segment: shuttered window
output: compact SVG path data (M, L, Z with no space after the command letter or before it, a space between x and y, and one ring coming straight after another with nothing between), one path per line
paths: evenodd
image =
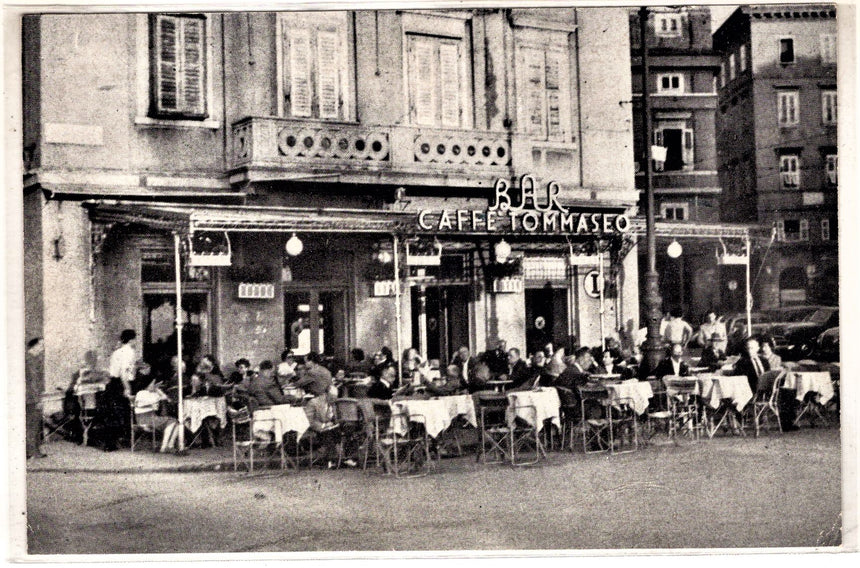
M778 126L794 126L799 124L799 93L796 91L779 91L777 100Z
M350 120L349 65L347 42L347 24L345 12L279 13L281 44L283 114L298 118L316 118L330 120Z
M407 77L409 84L409 106L411 123L422 126L436 126L446 128L460 128L465 126L463 118L464 108L463 95L465 84L462 40L408 33L406 37L407 43Z
M207 115L206 86L207 63L206 58L206 21L204 15L177 15L155 14L150 16L150 62L151 82L150 115L160 118L204 119Z
M519 92L518 101L520 130L534 138L562 141L569 137L567 133L569 95L567 86L569 82L567 53L557 49L535 46L520 46L518 50L518 85Z

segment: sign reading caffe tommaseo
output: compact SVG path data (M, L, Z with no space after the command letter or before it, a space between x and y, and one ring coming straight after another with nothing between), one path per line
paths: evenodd
M625 214L594 211L570 211L558 202L560 188L557 182L551 181L541 190L531 175L525 175L520 178L519 188L513 187L507 180L499 179L495 182L493 203L487 210L473 209L422 210L418 216L418 225L423 231L444 232L505 232L586 235L617 234L627 232L630 227L630 220Z

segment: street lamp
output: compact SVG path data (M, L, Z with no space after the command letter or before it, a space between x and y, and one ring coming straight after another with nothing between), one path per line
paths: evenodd
M669 257L675 259L679 258L682 254L683 250L682 246L676 241L678 240L673 240L667 248L667 253Z

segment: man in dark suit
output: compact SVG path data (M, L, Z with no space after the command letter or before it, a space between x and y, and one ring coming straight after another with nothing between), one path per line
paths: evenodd
M735 375L744 375L748 378L750 389L754 394L757 392L759 377L769 370L769 364L759 356L760 345L756 338L750 337L745 340L745 348L740 358L734 366L733 371Z
M367 397L370 398L385 400L391 400L393 392L392 386L396 377L396 369L393 365L385 368L378 378L374 377L373 382L367 391Z
M553 385L567 388L577 393L577 387L585 385L588 381L589 373L594 363L591 351L588 347L581 347L574 352L574 358L560 374Z
M476 357L472 356L468 347L464 345L459 348L451 360L451 364L456 364L461 370L461 378L464 383L468 383L472 380L479 362Z
M512 381L507 390L523 390L531 387L534 377L525 362L521 358L519 349L515 348L511 348L508 352L507 358L508 362L507 371L502 377Z
M483 360L487 365L493 377L498 377L508 372L508 363L505 340L499 340L496 349L486 351L483 355Z
M690 375L689 366L682 360L683 352L683 345L676 343L671 346L667 357L660 361L653 373L659 380L666 376L679 376L684 377Z

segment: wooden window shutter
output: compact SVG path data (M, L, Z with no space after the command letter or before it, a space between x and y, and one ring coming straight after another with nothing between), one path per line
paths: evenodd
M310 31L306 28L290 28L289 34L290 86L290 95L291 115L297 117L310 117L312 100L311 79L311 56Z
M439 46L439 84L441 91L441 125L444 127L459 128L461 115L460 92L460 58L459 47L457 43L442 42Z
M436 109L437 105L436 96L437 59L435 46L432 41L412 36L410 40L411 47L410 58L412 64L410 68L409 78L412 83L412 110L416 124L431 126L436 125Z
M528 134L545 135L546 114L545 109L545 59L543 51L532 48L524 48L523 54L525 77L525 98L527 126L526 130Z
M694 143L694 129L685 128L683 131L684 140L683 145L683 154L684 170L690 170L694 169L695 162Z
M179 16L160 14L150 15L151 43L151 115L164 117L206 118L206 26L205 17L201 15L185 15Z
M317 36L317 70L319 113L319 118L334 119L339 118L341 91L339 87L339 65L340 59L339 38L337 32L327 31L318 31Z

